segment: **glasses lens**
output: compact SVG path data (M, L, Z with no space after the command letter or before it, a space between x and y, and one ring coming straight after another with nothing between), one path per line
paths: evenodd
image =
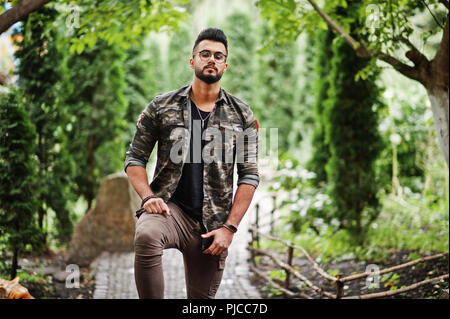
M211 56L211 53L208 51L202 51L199 53L200 57L204 60L208 60Z
M225 58L225 56L221 53L216 53L214 56L215 60L218 62L224 62Z
M209 59L211 58L211 52L207 50L206 50L199 52L199 54L200 58L205 62L210 60ZM216 62L221 63L223 63L224 62L226 57L225 56L223 53L218 52L214 54L214 58Z

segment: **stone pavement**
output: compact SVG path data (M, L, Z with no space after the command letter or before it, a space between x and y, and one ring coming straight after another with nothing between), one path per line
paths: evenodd
M250 237L248 230L248 223L254 220L249 207L249 210L243 219L229 249L229 254L227 258L222 282L216 295L216 299L258 299L262 297L256 287L252 285L250 281L251 273L249 269L249 258L250 254L246 248L248 244ZM105 253L99 257L95 279L94 299L134 299L138 298L134 277L134 253ZM165 299L186 299L186 294L184 268L182 254L175 249L166 249L163 254L163 267L165 282Z

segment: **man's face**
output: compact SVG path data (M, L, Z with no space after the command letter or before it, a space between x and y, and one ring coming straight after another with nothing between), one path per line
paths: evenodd
M220 80L227 67L227 62L221 63L216 60L215 56L222 54L227 55L226 49L223 43L215 41L209 40L202 40L193 51L193 58L190 59L190 65L194 70L196 77L208 84L214 83ZM205 50L211 52L211 57L205 61L201 58L199 53Z

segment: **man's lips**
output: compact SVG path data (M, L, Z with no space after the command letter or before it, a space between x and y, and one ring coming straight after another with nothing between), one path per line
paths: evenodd
M204 69L211 69L217 71L216 68L212 67L207 67Z

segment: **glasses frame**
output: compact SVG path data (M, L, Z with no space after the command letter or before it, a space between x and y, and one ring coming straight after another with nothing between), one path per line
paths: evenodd
M195 54L198 54L200 59L204 62L208 62L211 58L212 57L213 57L215 62L219 64L223 64L226 63L227 59L227 55L219 51L218 51L213 54L212 54L210 50L204 49L206 50L199 51L195 53L194 54L195 57ZM216 59L215 55L216 53L220 53L221 54L225 57L224 61L221 62ZM207 59L205 60L201 55L202 52L208 52L212 55Z

